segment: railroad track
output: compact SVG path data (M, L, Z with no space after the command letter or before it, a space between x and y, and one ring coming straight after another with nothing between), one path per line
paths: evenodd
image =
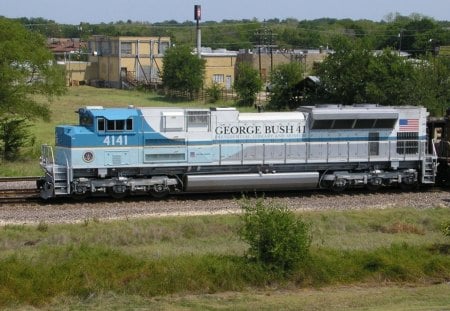
M23 176L21 177L0 177L0 183L14 182L27 181L35 181L39 179L41 177L37 176Z
M7 203L24 201L31 200L35 200L39 198L39 191L38 189L26 188L22 188L20 189L0 189L0 203Z
M24 187L16 184L16 183L27 182L34 182L40 177L30 176L25 176L23 177L0 177L0 204L21 202L24 201L35 200L39 198L39 191L35 187L35 186L31 188L28 184Z

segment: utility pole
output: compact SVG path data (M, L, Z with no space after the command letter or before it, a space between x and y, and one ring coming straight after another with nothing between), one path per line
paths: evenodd
M399 41L399 48L398 53L399 57L401 55L402 41L403 34L403 30L401 30L398 35Z
M254 46L258 48L259 68L260 77L262 80L262 68L261 51L264 50L264 53L270 52L270 70L272 73L273 69L273 48L278 46L274 44L274 39L275 35L272 30L267 27L266 26L264 22L264 26L257 30L254 35L257 39L257 44Z

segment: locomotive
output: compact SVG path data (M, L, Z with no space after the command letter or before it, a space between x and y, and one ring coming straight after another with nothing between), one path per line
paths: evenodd
M173 192L207 192L293 190L325 188L338 192L350 187L365 187L371 190L390 185L412 188L420 184L435 184L437 157L434 145L427 137L427 112L425 108L409 106L391 107L370 104L350 105L328 105L304 106L293 112L242 113L234 108L185 109L181 108L136 108L132 106L121 108L105 108L101 106L87 106L78 110L80 124L57 126L55 132L55 146L43 145L40 164L45 174L37 183L42 198L68 197L81 198L97 195L109 195L118 199L133 194L150 194L157 199Z

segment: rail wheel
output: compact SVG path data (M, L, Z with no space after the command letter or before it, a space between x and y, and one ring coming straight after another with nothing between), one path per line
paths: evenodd
M83 193L77 193L75 192L71 194L71 197L76 200L84 200L89 197L89 194L87 192Z
M399 185L400 189L404 191L409 191L416 190L418 186L418 185L417 181L416 181L409 183L405 182L401 182Z
M160 184L156 185L150 190L150 193L153 197L157 199L161 199L166 197L169 195L170 191L170 190L167 186Z
M108 193L112 198L117 199L121 199L125 198L128 194L128 192L125 186L118 185L118 186L109 187L107 190Z
M90 193L86 187L80 186L75 186L73 187L74 191L71 193L71 197L76 200L83 200L89 197Z
M372 178L366 185L366 189L368 189L370 191L376 191L380 189L383 183L383 182L382 178L378 177L374 177L376 178Z
M331 187L331 190L334 192L339 193L345 190L348 186L348 182L346 179L342 178L338 178L336 179L335 179Z

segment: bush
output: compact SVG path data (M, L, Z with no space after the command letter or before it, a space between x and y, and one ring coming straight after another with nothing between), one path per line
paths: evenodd
M206 88L206 93L209 98L209 100L211 103L215 103L216 102L220 99L222 91L222 89L221 85L215 82L210 86L211 87Z
M247 198L240 201L244 214L241 216L243 224L239 231L240 238L249 244L248 254L251 258L261 262L274 270L291 271L298 267L307 259L311 242L310 225L306 223L286 207L272 202L265 204L262 199L257 200L253 205Z
M0 156L3 160L12 161L19 157L20 148L24 147L29 141L34 142L31 140L31 135L28 129L29 125L24 118L4 118L0 120Z

